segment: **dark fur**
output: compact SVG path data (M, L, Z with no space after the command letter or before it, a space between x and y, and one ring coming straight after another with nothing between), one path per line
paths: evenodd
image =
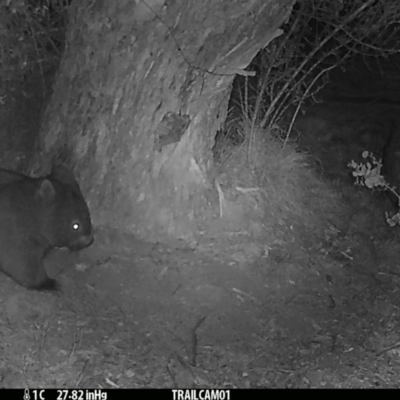
M43 290L57 290L59 286L56 281L48 277L43 265L43 259L54 248L66 247L74 251L82 249L91 245L93 241L92 227L88 208L76 180L71 171L64 167L58 166L52 169L51 175L41 178L32 178L8 170L0 169L0 269L19 284L30 289ZM79 224L79 228L74 230L75 224Z

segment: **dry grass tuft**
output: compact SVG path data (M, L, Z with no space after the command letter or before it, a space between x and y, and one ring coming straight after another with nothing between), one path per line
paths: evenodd
M217 179L220 195L220 217L236 221L236 229L250 236L257 236L259 242L268 247L277 243L294 242L298 241L301 245L313 237L319 240L325 236L326 231L339 213L340 205L339 195L327 185L312 165L308 156L297 149L295 143L284 141L278 127L271 129L263 129L254 125L246 118L236 125L237 135L244 138L243 144L234 146L228 140L219 153L218 166L219 175Z

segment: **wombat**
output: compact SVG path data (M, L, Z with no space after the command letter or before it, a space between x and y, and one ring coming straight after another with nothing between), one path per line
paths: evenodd
M59 290L59 285L55 280L48 277L44 268L43 259L52 249L64 247L74 251L90 246L93 242L92 226L88 207L72 172L64 166L54 166L50 175L40 178L33 178L11 171L0 169L0 270L10 277L20 285L30 289L43 290Z

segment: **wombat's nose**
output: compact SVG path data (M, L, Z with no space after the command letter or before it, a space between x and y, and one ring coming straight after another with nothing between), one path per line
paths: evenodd
M75 242L71 244L68 248L73 251L77 251L90 246L93 243L94 239L93 233L91 233L88 235L82 236L78 238Z
M89 238L88 239L87 247L91 245L94 241L94 237L93 233L91 233Z
M88 247L92 244L94 240L94 236L92 232L91 231L90 235L85 236L81 238L82 240L82 245L84 245L84 247Z

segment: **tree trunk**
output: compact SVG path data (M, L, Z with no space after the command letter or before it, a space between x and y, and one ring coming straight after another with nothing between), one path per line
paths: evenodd
M155 240L167 236L195 241L198 234L207 229L207 222L217 215L217 192L214 186L212 152L215 135L225 118L230 86L235 74L245 74L244 69L260 49L264 47L281 32L277 29L288 16L293 0L215 1L176 0L167 2L159 1L73 1L66 46L51 101L45 113L41 134L36 143L38 157L32 161L31 167L36 170L49 167L50 162L60 160L74 168L90 206L94 222L98 225L113 226ZM43 158L48 163L43 167Z

